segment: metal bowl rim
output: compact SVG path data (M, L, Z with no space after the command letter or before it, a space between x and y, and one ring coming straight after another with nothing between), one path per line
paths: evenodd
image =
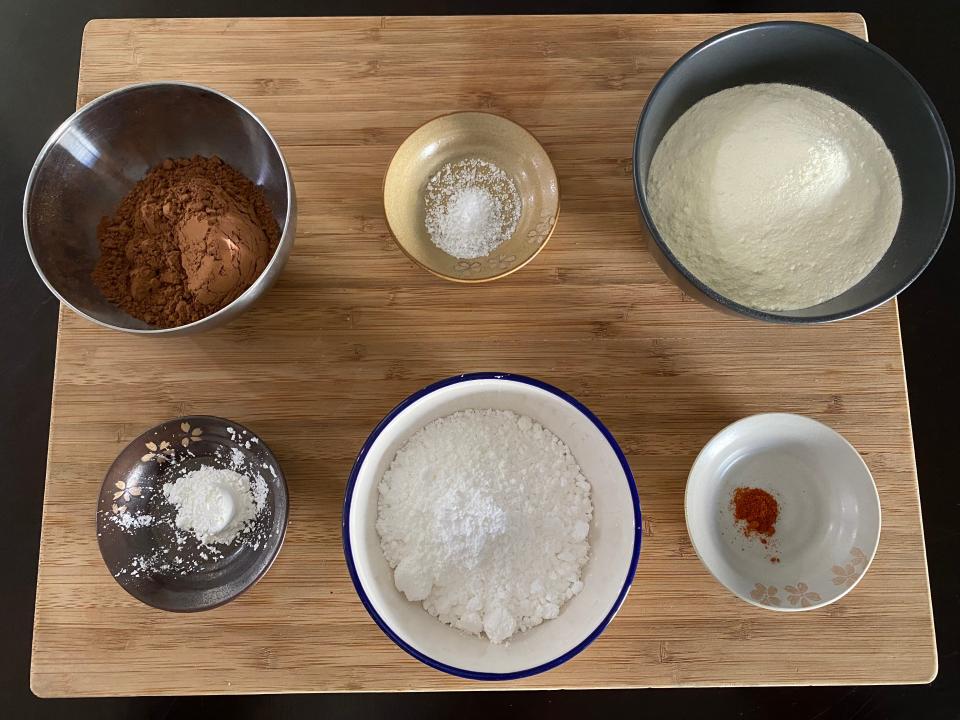
M280 241L282 245L295 211L295 202L292 177L285 158L275 138L259 117L243 104L230 96L211 87L195 83L175 81L149 81L122 86L103 94L78 109L62 122L43 145L30 171L24 193L22 220L24 235L28 253L36 271L49 290L66 306L81 317L102 327L133 334L156 336L168 334L181 334L190 329L197 329L202 325L218 319L243 298L248 298L256 292L258 283L265 276L281 255L279 246L262 272L250 287L227 305L213 313L194 322L169 328L151 328L145 329L120 327L97 319L68 301L54 286L44 272L34 252L29 230L28 208L35 181L40 168L51 150L79 117L101 104L120 94L151 87L182 87L199 90L218 96L238 108L255 122L265 132L280 160L284 173L287 207L287 213L281 232Z

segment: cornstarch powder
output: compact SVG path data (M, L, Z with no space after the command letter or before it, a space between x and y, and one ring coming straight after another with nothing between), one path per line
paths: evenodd
M567 446L555 435L530 418L509 411L487 409L462 411L434 421L414 434L398 452L380 482L377 528L385 556L393 570L396 587L411 601L422 602L424 608L443 622L498 643L558 615L564 603L582 590L581 572L589 553L588 535L593 511L588 482Z

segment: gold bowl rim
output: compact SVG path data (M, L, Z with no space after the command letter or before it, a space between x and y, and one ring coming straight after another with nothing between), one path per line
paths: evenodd
M556 169L549 154L534 134L525 126L501 114L474 110L463 110L439 114L425 121L412 130L396 148L385 171L381 185L381 201L388 230L395 244L407 258L436 277L457 283L470 285L488 283L505 277L523 268L539 255L546 246L554 233L560 217L562 195L560 191L560 184ZM557 189L557 210L548 233L540 244L527 258L497 274L482 278L469 278L450 275L437 270L422 262L409 253L397 236L390 222L386 207L386 180L400 149L414 134L435 121L452 116L466 114L486 115L498 118L514 125L526 133L543 152L556 183Z

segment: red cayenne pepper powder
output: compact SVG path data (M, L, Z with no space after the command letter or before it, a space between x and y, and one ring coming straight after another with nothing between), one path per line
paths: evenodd
M758 535L762 543L766 544L768 538L774 535L776 522L779 514L779 509L777 501L770 493L758 488L739 487L735 489L731 503L733 507L735 520L744 523L743 532L745 536Z

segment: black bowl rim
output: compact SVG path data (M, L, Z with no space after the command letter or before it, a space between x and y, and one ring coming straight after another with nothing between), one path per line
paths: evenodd
M893 57L875 45L854 35L830 26L800 21L768 21L740 26L708 38L681 56L660 78L647 98L638 123L632 155L634 190L642 215L652 238L661 252L684 278L700 292L722 307L741 315L768 322L784 324L812 324L832 322L856 316L880 306L910 286L927 268L942 244L951 220L955 201L956 178L953 154L943 121L928 94L908 70ZM756 309L736 302L722 295L702 282L677 259L662 238L651 216L639 178L638 163L639 144L650 106L678 68L693 56L732 37L757 31L795 26L809 32L818 32L847 42L863 50L874 53L898 70L914 88L935 123L947 164L948 201L943 215L938 239L928 256L915 273L903 280L897 288L850 310L814 316L797 317Z
M162 427L188 420L211 421L246 432L258 438L260 446L278 474L275 479L284 487L283 521L281 534L265 566L242 587L233 594L213 604L181 608L173 608L153 603L135 594L127 587L118 581L107 563L103 553L103 538L99 531L100 516L99 501L95 513L95 528L98 532L98 548L103 562L109 573L123 590L136 600L150 607L167 612L179 614L187 614L215 609L229 603L245 593L258 583L272 567L281 550L284 543L289 520L289 489L282 467L267 443L257 434L242 424L222 417L209 415L183 415L154 425L139 434L119 452L105 474L100 489L100 495L109 480L120 457L128 448Z
M37 176L52 149L77 119L97 107L122 95L147 89L187 88L217 96L234 106L260 126L266 135L284 170L285 191L287 204L287 214L280 228L281 244L294 225L296 217L296 198L293 177L280 145L269 129L256 113L235 98L212 87L196 83L172 80L157 80L128 84L102 94L77 109L58 126L44 143L31 168L25 187L22 208L22 223L25 242L29 256L38 275L48 289L61 303L79 316L104 328L136 335L155 336L179 335L209 325L214 318L223 318L228 310L244 297L252 297L258 281L265 277L280 255L280 245L274 252L267 265L255 281L239 296L222 308L199 320L169 328L127 328L112 324L96 318L70 303L47 276L35 254L29 228L29 208Z

